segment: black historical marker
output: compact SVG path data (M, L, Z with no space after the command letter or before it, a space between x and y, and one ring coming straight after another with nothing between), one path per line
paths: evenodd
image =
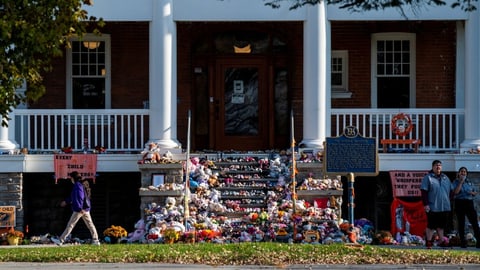
M338 174L353 173L357 176L374 176L378 175L378 148L375 138L367 138L360 136L356 127L349 126L344 129L344 132L341 136L337 137L326 138L324 158L325 174Z

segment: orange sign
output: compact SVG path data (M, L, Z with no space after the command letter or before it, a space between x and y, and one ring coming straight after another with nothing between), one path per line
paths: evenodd
M92 179L95 181L97 165L97 154L55 154L54 158L55 180L58 181L58 179L69 178L69 174L74 171L79 172L82 177L88 179Z
M421 197L420 187L423 177L428 173L425 171L390 171L390 175L392 186L393 196L394 198L399 197Z

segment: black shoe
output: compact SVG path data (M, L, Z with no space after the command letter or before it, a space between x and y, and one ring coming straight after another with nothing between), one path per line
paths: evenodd
M426 243L426 248L428 249L432 249L433 244L433 240L427 240Z
M462 241L460 245L461 248L467 248L467 243L464 241Z

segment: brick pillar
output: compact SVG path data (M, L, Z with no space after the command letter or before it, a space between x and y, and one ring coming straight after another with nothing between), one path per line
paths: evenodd
M20 173L2 173L0 176L0 206L14 206L16 210L15 215L16 224L15 229L22 231L24 230L24 222L23 199L22 195L23 191L23 175Z

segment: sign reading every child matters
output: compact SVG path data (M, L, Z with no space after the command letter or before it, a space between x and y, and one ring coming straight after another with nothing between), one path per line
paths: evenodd
M60 179L69 178L69 174L74 171L79 172L82 178L91 179L95 181L97 166L97 154L55 154L54 157L55 179L57 182L59 178Z

